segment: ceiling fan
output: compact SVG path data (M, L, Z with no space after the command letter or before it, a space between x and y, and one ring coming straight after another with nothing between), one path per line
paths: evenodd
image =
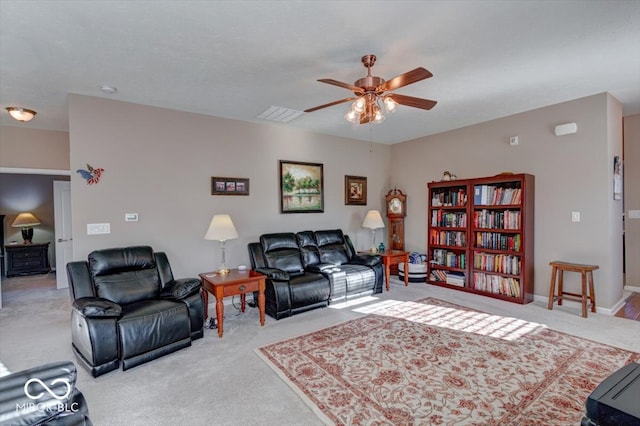
M384 121L381 104L383 104L387 112L393 112L399 104L429 110L435 106L437 101L392 93L385 93L428 78L432 77L432 73L423 68L419 67L386 81L380 77L371 75L371 68L376 60L376 55L369 54L362 57L361 61L367 69L367 76L357 80L353 85L331 79L319 79L318 81L352 90L355 96L349 97L305 110L307 113L346 102L354 101L350 110L345 116L348 121L361 124L372 123L378 123Z

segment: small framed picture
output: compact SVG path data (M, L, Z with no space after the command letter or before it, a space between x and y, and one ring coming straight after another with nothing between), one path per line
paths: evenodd
M367 205L367 177L353 176L345 175L345 205Z
M249 178L219 177L211 177L211 183L212 187L211 191L212 195L249 195Z

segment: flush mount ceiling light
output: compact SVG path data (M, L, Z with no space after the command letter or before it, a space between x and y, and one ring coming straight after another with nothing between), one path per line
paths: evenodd
M352 90L354 96L305 110L306 113L346 102L354 101L350 109L344 117L346 120L355 124L378 123L384 122L383 108L389 113L395 111L399 104L427 110L433 109L437 102L432 100L419 98L393 93L385 93L428 78L432 77L432 73L421 67L412 70L386 81L379 77L371 75L371 68L376 60L376 56L370 54L362 57L361 61L367 69L367 76L356 81L353 85L331 79L321 79L317 81Z
M6 109L11 117L18 121L22 122L26 122L30 121L34 118L37 112L29 109L17 107L7 107Z

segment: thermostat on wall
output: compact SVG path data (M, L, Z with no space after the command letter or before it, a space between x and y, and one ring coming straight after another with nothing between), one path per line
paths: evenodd
M126 213L125 216L125 221L130 222L137 222L138 220L138 214L136 213Z

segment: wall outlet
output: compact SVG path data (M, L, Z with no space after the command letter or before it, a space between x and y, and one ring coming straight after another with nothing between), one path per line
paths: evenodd
M516 146L520 143L519 142L518 136L511 136L509 140L510 146Z
M572 212L571 213L571 221L574 222L580 222L580 212L574 211Z
M109 234L110 234L110 223L101 223L97 224L87 224L87 235Z

